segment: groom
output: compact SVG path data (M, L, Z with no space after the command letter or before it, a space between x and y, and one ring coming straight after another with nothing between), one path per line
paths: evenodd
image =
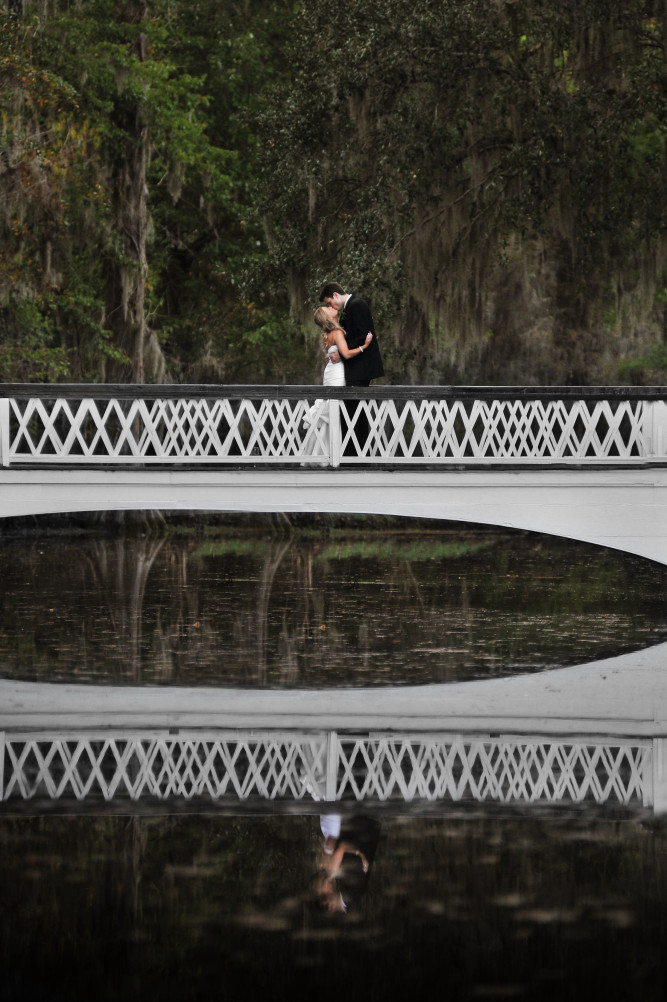
M373 319L369 308L365 302L353 294L346 294L344 290L338 283L330 282L321 287L319 298L320 302L339 310L339 322L345 333L345 339L349 349L358 347L363 350L357 355L344 361L346 386L361 387L368 387L372 379L382 377L384 373L380 352L375 334ZM370 431L365 409L354 400L345 401L349 429L354 431L359 448L362 452L367 448ZM356 454L353 444L349 442L343 454ZM370 331L374 336L367 346L365 339Z
M346 386L368 387L372 379L382 377L384 373L380 352L375 334L373 319L369 308L365 302L353 294L346 294L338 283L330 282L322 287L319 297L321 303L336 308L339 312L339 321L345 333L345 339L349 348L362 348L361 353L344 361ZM366 335L373 332L373 339L365 346Z

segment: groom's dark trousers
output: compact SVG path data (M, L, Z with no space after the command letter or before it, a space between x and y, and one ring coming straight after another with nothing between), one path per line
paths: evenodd
M368 387L372 379L385 375L379 348L375 334L373 319L368 305L358 297L351 293L341 314L340 321L345 333L346 342L349 348L364 347L364 351L353 358L345 361L346 386ZM360 449L364 448L369 436L368 420L365 413L360 413L355 423L354 429ZM348 424L352 423L354 413L358 405L358 401L345 401L345 407L348 418ZM354 446L348 445L344 451L345 456L358 454ZM365 347L365 340L369 330L374 336L370 343Z

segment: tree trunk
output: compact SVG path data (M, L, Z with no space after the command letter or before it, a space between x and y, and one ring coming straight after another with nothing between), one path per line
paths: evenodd
M146 251L148 216L146 176L150 153L150 133L141 98L123 94L123 81L119 78L117 107L118 125L126 135L126 142L112 163L111 172L112 199L116 240L107 264L106 297L106 324L111 332L114 346L128 357L129 362L111 362L107 367L106 376L109 381L145 382L147 376L145 362L147 331L145 312L145 292L148 269ZM148 3L144 0L129 0L117 17L130 24L138 24L148 18ZM132 53L141 63L146 59L146 38L142 33L133 46Z

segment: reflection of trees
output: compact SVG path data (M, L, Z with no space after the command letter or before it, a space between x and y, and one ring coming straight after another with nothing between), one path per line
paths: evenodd
M259 684L267 684L267 657L269 610L272 589L277 571L284 557L291 546L291 539L285 541L276 542L272 540L265 549L257 590L256 619L256 636L257 680Z
M446 551L448 536L425 535L404 540L382 533L343 537L222 532L210 533L55 537L7 546L0 590L0 654L3 674L42 680L129 679L146 683L317 686L372 683L447 681L503 670L509 663L536 667L564 653L570 662L614 653L660 639L665 621L662 572L633 559L600 557L572 562L572 546L544 543L540 551L513 537L491 547L474 536L458 536L455 552ZM611 598L618 603L613 617L608 614Z
M131 817L118 820L109 830L115 873L110 885L110 907L112 911L113 921L121 924L138 939L141 925L141 892L142 864L146 849L148 834L146 825L139 817Z
M164 545L164 538L121 536L110 542L93 540L87 555L100 594L103 598L115 636L120 656L135 681L141 678L141 649L144 599L148 576Z
M233 581L228 628L216 618L209 588L210 570L188 560L194 545L192 541L155 539L124 536L110 541L94 540L85 551L99 597L103 603L114 638L114 661L119 661L134 680L140 680L150 658L150 675L161 680L187 681L193 669L206 664L211 675L221 670L265 686L278 677L283 684L305 683L312 664L313 640L327 616L325 590L313 583L313 560L319 544L296 544L292 537L263 540L246 560L254 565L252 592L239 590ZM152 568L157 591L150 596L150 610L146 608L146 588ZM229 661L230 638L237 648L234 664ZM150 649L144 638L146 620L150 618ZM333 629L334 647L345 642ZM275 617L274 606L280 606L280 618Z

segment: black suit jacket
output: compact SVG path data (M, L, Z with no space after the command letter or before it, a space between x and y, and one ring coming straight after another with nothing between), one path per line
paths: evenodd
M369 330L374 336L368 347L362 353L344 361L345 374L347 383L377 378L384 375L380 351L375 334L373 319L368 305L352 293L339 317L339 321L344 331L347 344L350 349L363 346Z

